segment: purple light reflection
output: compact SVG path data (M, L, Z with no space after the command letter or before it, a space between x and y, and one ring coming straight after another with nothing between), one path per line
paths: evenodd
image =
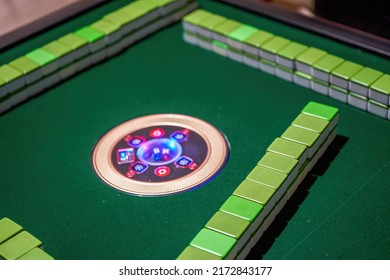
M149 165L153 166L157 166L166 165L171 163L177 160L182 154L182 148L180 144L176 141L172 139L166 138L161 138L159 139L155 139L149 140L145 142L140 146L136 152L138 159Z

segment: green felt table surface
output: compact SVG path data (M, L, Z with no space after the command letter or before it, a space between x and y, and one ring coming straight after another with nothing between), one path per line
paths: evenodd
M247 258L254 259L390 259L390 213L389 209L390 189L390 125L388 121L288 82L183 42L181 25L177 23L133 46L125 52L70 79L0 116L0 192L0 218L8 217L22 225L41 240L47 252L56 259L176 259L256 165L272 142L282 134L310 100L338 107L340 114L337 138ZM214 125L225 133L231 145L230 157L226 166L214 180L195 190L166 197L142 198L121 193L105 185L95 174L91 166L91 152L98 139L115 126L132 118L155 113L174 113L185 114L200 118ZM388 60L366 52L218 2L210 1L199 1L201 8L303 44L321 49L331 54L386 73L390 73L390 64ZM107 3L7 50L0 57L0 64L9 62L64 35L96 21L106 14L124 5L128 2L120 0Z

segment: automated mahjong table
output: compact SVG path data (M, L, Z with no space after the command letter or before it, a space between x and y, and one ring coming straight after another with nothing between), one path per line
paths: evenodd
M134 43L126 42L126 50L110 48L112 56L107 59L99 55L105 51L100 45L94 45L102 52L93 56L94 67L79 62L75 68L49 69L39 77L30 77L38 87L41 81L49 88L33 96L26 95L28 100L15 99L0 116L0 219L7 216L41 241L44 251L56 259L177 259L201 231L215 232L209 222L215 214L225 215L228 207L221 208L231 197L237 189L258 164L274 141L282 136L307 104L320 104L338 109L337 129L322 156L306 175L259 239L244 257L251 259L388 259L390 255L390 210L390 122L386 116L370 113L300 85L197 46L201 39L190 44L183 40L183 27L178 18L185 14L171 15L167 11L165 17L171 16L177 21ZM383 73L390 73L389 59L220 2L199 0L198 4L201 9L323 51ZM110 1L14 45L3 51L0 57L0 65L7 64L27 54L30 59L40 55L33 51L74 31L91 39L90 43L96 40L83 27L96 22L133 1ZM141 176L146 171L163 190L149 192L150 182ZM199 169L206 174L197 181L186 182L194 174L200 174ZM120 187L119 181L136 180L135 185ZM95 28L100 27L109 34L115 30L96 23ZM152 148L153 158L148 153L149 146L140 143L157 144ZM173 152L172 158L165 157L164 149ZM192 154L192 146L203 148ZM217 167L207 165L211 157ZM78 53L72 58L82 60L82 54ZM55 61L49 58L42 67ZM113 178L106 172L118 172ZM191 187L181 189L181 182ZM214 238L205 234L203 239Z

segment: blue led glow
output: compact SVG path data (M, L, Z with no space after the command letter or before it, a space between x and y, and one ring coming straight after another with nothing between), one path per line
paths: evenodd
M181 168L187 168L192 162L193 164L193 160L191 158L184 156L181 157L174 163L176 167Z
M177 131L173 133L170 137L173 139L174 139L179 142L185 141L187 139L187 135L180 131Z
M137 150L137 155L138 159L144 162L149 165L154 166L166 165L178 159L182 154L182 148L180 144L176 141L172 139L166 138L160 138L158 139L153 139L143 143Z

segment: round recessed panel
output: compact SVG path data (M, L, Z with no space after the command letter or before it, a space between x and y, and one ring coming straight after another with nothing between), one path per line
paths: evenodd
M123 123L114 128L101 138L95 147L92 156L92 163L97 175L107 184L121 191L131 194L143 196L162 196L185 191L201 185L215 176L224 167L229 155L229 145L224 135L213 126L199 119L189 116L173 114L160 114L141 117Z

